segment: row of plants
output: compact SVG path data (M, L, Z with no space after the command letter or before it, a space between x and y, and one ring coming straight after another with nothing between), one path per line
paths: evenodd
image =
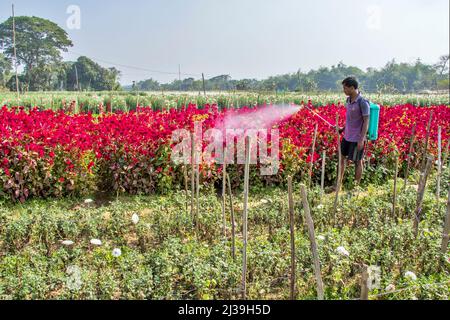
M229 108L240 108L244 106L254 106L258 105L292 103L299 104L310 101L312 105L317 106L329 105L340 102L345 103L344 95L323 93L319 94L313 93L309 94L299 93L271 93L265 92L257 93L247 92L209 93L205 96L201 93L187 93L183 94L177 93L137 92L85 92L81 93L67 92L30 92L18 98L14 92L0 92L0 105L7 105L8 107L23 106L30 108L37 106L44 109L59 110L61 109L74 112L88 112L97 113L116 111L128 111L135 110L137 106L150 107L154 110L163 110L173 108L179 109L188 104L194 104L201 107L216 104L220 109ZM367 98L381 105L388 105L411 104L417 106L450 105L448 94L409 95L379 94L367 94Z
M0 197L22 202L32 197L41 198L85 195L96 190L135 194L165 193L174 188L181 188L184 184L183 166L174 164L171 160L172 134L175 129L185 128L193 133L194 122L201 121L203 130L219 126L226 117L250 115L257 124L257 109L250 107L221 110L215 105L208 105L201 109L192 104L180 109L171 109L167 111L156 111L149 108L140 108L135 112L106 113L98 116L88 113L71 114L59 111L33 109L27 112L23 107L8 108L4 106L0 111ZM445 160L448 154L448 124L450 120L450 108L444 105L421 108L410 105L381 107L379 139L368 146L367 155L370 174L365 175L363 183L376 182L381 183L392 171L395 158L399 156L400 172L405 170L412 124L416 124L416 142L411 158L411 168L417 167L426 152L437 155L437 129L442 126L442 142ZM280 130L280 169L275 176L260 176L257 166L252 167L252 182L268 185L280 183L287 174L294 175L296 180L307 179L314 128L318 124L317 144L313 156L313 183L320 181L322 151L326 151L326 182L329 186L335 181L337 157L337 137L334 128L313 115L309 109L303 108L292 116L278 123L265 124ZM202 183L214 184L221 175L221 166L214 162L199 164ZM330 122L339 114L341 127L345 122L345 106L335 104L313 109ZM243 165L233 165L228 168L234 186L238 186L237 179L243 172ZM431 113L433 112L428 146L425 151L426 127ZM267 106L259 108L274 108L272 112L280 112L276 107ZM208 146L204 140L203 150Z
M185 196L183 192L174 192L164 196L145 196L121 197L105 206L96 207L89 201L79 203L81 199L52 201L33 200L23 206L7 204L0 206L0 299L238 299L242 272L242 192L234 193L234 203L236 226L236 259L231 254L231 226L229 205L226 214L226 237L222 233L222 217L220 200L209 186L202 186L199 202L201 209L196 229L190 211L185 209ZM391 200L392 180L382 186L370 185L358 195L343 194L340 201L336 224L333 223L333 194L321 197L319 189L313 188L307 193L314 219L326 299L354 299L359 297L361 269L362 264L379 267L378 283L370 292L371 299L448 299L450 290L450 256L440 252L445 196L437 204L433 188L428 188L424 198L423 217L417 239L413 235L411 214L415 207L416 189L409 187L399 194L396 215L392 214ZM290 241L286 189L252 187L250 191L248 259L248 299L289 299ZM296 299L316 299L316 288L310 246L299 198L299 186L295 182L294 187L297 290ZM417 174L412 174L410 184L417 180Z

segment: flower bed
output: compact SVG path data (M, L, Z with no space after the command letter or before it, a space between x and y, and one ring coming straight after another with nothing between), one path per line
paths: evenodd
M164 192L182 185L183 174L180 166L174 166L170 159L171 135L174 129L185 128L192 131L195 120L202 120L204 130L212 127L228 113L252 113L255 108L245 108L220 111L215 105L206 105L202 110L191 104L186 107L164 111L140 108L135 112L118 112L95 116L89 113L73 114L48 110L40 111L36 108L26 112L23 108L0 108L0 197L9 198L23 202L30 197L56 197L85 195L97 190L125 192L130 194ZM398 152L403 167L409 147L412 124L416 124L416 145L413 157L413 166L419 162L424 152L424 142L430 111L434 112L427 152L437 154L437 126L442 126L443 150L449 138L450 108L446 105L423 108L411 105L381 106L379 140L370 143L367 154L372 167L389 168L394 161L394 152ZM327 181L333 181L336 169L336 138L335 129L316 117L308 109L302 109L293 116L275 125L280 131L280 152L281 166L278 175L266 181L280 181L286 173L306 173L315 123L319 124L318 137L316 145L314 179L320 176L320 159L323 149L327 154ZM341 127L345 120L345 106L328 105L314 110L334 124L336 112L340 114ZM220 176L220 166L213 164L200 166L202 181L212 182ZM240 165L230 168L232 177L239 178Z

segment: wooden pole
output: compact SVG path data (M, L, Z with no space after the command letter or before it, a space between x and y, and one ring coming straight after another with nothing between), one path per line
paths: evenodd
M395 165L394 178L393 195L392 206L393 204L392 212L392 216L395 220L396 202L397 184L398 169L398 165L399 159L397 153L396 156Z
M197 151L196 154L196 162L195 166L196 176L196 210L195 214L196 228L198 232L199 222L199 191L200 187L199 182L200 182L199 173L199 156Z
M304 185L300 185L301 189L302 201L303 206L305 215L305 219L308 229L308 233L310 241L311 251L313 256L313 260L314 264L313 265L317 286L317 293L319 301L324 299L324 295L323 280L322 282L320 263L317 244L315 237L315 233L314 224L310 211L309 203L308 203L306 187Z
M450 224L450 187L448 192L447 209L446 216L445 220L444 225L442 238L441 249L442 254L445 254L447 251L448 244L449 240Z
M248 226L247 227L248 219L248 204L249 182L249 173L250 151L250 141L248 135L245 140L246 155L245 158L244 183L244 197L243 220L243 263L242 286L242 299L246 299L246 284L247 262L247 238L248 234L247 230Z
M310 157L311 157L310 162L309 172L308 177L308 188L310 187L312 178L313 160L315 149L316 140L318 128L318 124L316 123L314 132L312 145Z
M191 133L191 217L194 222L194 203L195 185L195 140L194 133Z
M366 265L364 265L361 280L361 289L360 300L368 300L368 292L369 294L368 281L369 276L368 273L368 266Z
M206 98L206 91L205 82L204 73L202 73L202 81L203 87L204 95Z
M404 192L406 189L408 180L409 172L411 157L413 149L414 141L415 137L416 123L414 123L412 130L412 132L410 142L410 146L409 151L407 157L407 163L405 175L404 180Z
M442 173L443 166L447 164L448 157L449 153L449 150L450 140L448 140L446 146L445 151L442 158L441 167L441 171Z
M295 242L295 228L294 207L294 203L292 191L292 178L290 175L288 178L288 196L289 214L290 234L291 256L291 264L290 287L290 299L295 300L296 277Z
M189 199L188 192L188 177L186 165L184 165L183 168L184 183L185 193L185 203L186 215L188 212L188 197Z
M224 151L223 161L222 174L223 172L222 179L222 216L223 234L225 238L226 236L226 215L225 217L226 211L226 168L225 153Z
M417 238L418 230L418 226L420 222L422 208L424 195L425 190L428 176L431 170L432 164L434 160L433 156L429 155L428 157L427 155L427 160L425 168L425 170L422 174L422 178L420 180L418 188L418 195L416 205L416 209L414 218L414 222L413 226L414 230L414 234Z
M433 114L433 110L430 111L430 116L429 121L427 127L426 133L425 142L424 154L421 166L421 170L424 171L425 171L425 167L427 159L428 149L428 145L430 134L431 125L432 121Z
M232 193L231 184L229 175L227 174L228 189L230 206L231 212L231 219L232 229L231 227L232 235L232 256L234 262L235 260L235 222L234 211Z
M17 98L19 98L20 92L19 88L18 73L17 62L16 43L15 24L15 17L14 4L12 4L12 19L13 25L12 29L13 35L13 46L14 60L15 74L16 88Z
M76 64L74 64L75 72L77 87L77 91L79 92L80 90L79 81L77 68ZM111 105L112 103L112 97L111 99Z
M340 180L341 174L341 170L345 170L345 167L341 168L342 155L341 152L340 144L339 123L339 114L337 114L336 117L336 128L337 140L338 160L338 166L336 183L336 187L334 205L334 224L336 224L336 217L338 200L339 196L339 192L341 187L341 178Z
M441 132L441 126L439 126L438 129L438 159L437 174L436 193L436 200L438 204L438 211L440 211L439 208L440 190L441 174L442 164L441 166L442 158L441 154L442 152Z
M324 188L325 172L326 156L326 152L327 151L323 150L322 157L322 163L321 180L321 194L320 198L322 199L322 197L324 192Z

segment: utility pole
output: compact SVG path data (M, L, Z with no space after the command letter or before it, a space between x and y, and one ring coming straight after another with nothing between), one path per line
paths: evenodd
M206 92L205 83L204 73L202 73L202 80L203 86L204 96L206 96Z
M76 63L75 65L74 63L75 71L76 81L77 87L77 91L80 91L79 82L78 74L77 69Z
M179 69L178 67L179 71L179 91L181 91L182 84L181 81L181 68L180 64L178 65Z
M16 85L17 97L19 97L19 83L18 79L17 62L16 48L15 35L15 17L14 8L14 4L12 4L12 11L13 33L13 42L14 60L15 71Z

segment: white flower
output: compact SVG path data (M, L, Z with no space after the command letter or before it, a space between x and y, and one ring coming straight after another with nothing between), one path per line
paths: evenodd
M74 242L70 240L65 240L61 242L61 244L66 246L70 246L74 244Z
M132 223L136 225L139 221L139 217L137 213L134 213L132 216L131 221L132 219Z
M263 204L267 204L269 201L265 199L261 199L260 202Z
M321 204L320 203L317 207L317 209L321 210L322 209L325 207Z
M417 280L417 276L412 272L410 271L408 271L404 273L405 278L406 278L413 281Z
M92 245L100 246L102 245L102 241L98 239L91 239L90 242Z
M323 241L324 239L325 241L325 237L322 235L318 235L317 237L318 239Z
M121 249L117 248L115 248L114 250L113 248L112 254L113 256L117 258L117 257L121 256L122 252L121 254Z
M338 253L344 256L348 256L347 257L349 256L349 252L342 246L339 246L336 250Z
M86 204L89 204L93 202L93 200L91 199L87 199L83 202Z
M394 291L396 287L395 286L394 284L390 284L386 286L385 291L388 292Z

